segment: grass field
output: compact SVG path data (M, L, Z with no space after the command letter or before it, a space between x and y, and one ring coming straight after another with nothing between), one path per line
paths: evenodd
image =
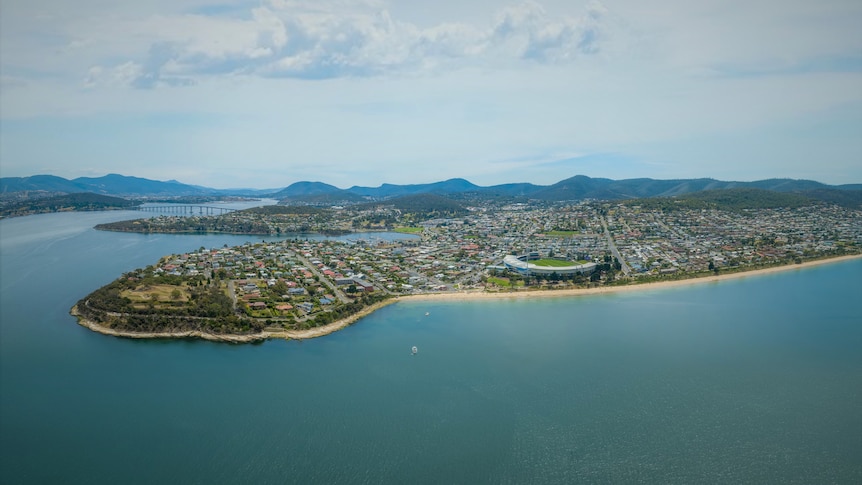
M579 263L577 263L570 261L552 259L546 258L532 261L529 262L537 266L554 267L558 267L571 266Z
M508 278L494 277L488 277L487 282L502 287L507 287L512 285L512 281ZM518 281L515 286L522 286L524 285L523 281Z
M576 231L560 230L551 230L553 231L549 231L545 234L548 236L563 237L571 237L576 234Z
M424 229L421 227L410 227L406 226L404 227L399 227L394 229L395 232L400 233L413 234L417 234L422 233Z

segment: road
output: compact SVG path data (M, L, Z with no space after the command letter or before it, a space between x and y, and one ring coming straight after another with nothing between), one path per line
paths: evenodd
M294 256L307 268L315 275L317 276L320 282L330 288L335 296L343 303L349 303L352 301L327 277L319 272L318 268L302 255L297 252L293 252Z
M236 311L237 305L237 297L235 289L234 281L231 279L230 281L229 279L227 285L229 294L232 300L232 302L233 310Z
M627 276L630 276L631 270L625 260L617 248L615 244L608 228L607 222L604 216L600 216L604 231L606 237L613 256L620 262L623 273Z

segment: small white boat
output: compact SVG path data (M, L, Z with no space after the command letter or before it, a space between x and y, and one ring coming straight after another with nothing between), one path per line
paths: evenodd
M415 346L413 346L411 350L412 354L414 355L418 353L418 348Z
M430 314L430 312L426 312L425 315L425 316L429 316Z

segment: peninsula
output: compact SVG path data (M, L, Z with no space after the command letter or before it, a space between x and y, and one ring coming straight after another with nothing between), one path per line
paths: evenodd
M391 298L382 300L334 322L311 328L288 328L266 327L256 332L232 333L214 333L206 329L190 330L172 330L144 331L116 329L108 324L89 318L80 312L76 304L72 309L71 314L77 317L79 324L99 333L118 337L138 339L173 339L196 338L218 342L237 343L248 343L261 342L268 339L295 339L299 340L320 337L342 330L379 309L396 302L409 300L422 301L457 301L522 298L556 298L618 293L641 290L655 290L692 284L713 283L725 280L799 269L862 258L861 254L805 262L797 265L784 265L748 271L705 276L682 280L655 281L647 283L599 287L562 289L550 291L536 290L512 291L487 291L475 290L452 292L422 293Z
M381 203L350 208L239 211L223 216L194 217L194 221L216 227L229 217L233 224L255 224L269 232L280 225L313 221L331 229L392 229L405 234L401 237L370 232L352 240L308 240L282 233L276 240L231 247L207 248L166 256L151 266L131 271L80 300L72 310L81 324L101 333L134 338L200 338L232 342L250 342L273 338L311 338L343 328L382 306L408 298L497 298L583 295L715 280L860 256L862 245L862 211L819 202L769 207L723 206L675 201L657 203L592 201L548 204L512 203L469 205L447 217L419 218L416 214ZM148 218L148 233L168 223L167 232L174 232L180 218ZM126 221L126 227L134 227L137 221Z

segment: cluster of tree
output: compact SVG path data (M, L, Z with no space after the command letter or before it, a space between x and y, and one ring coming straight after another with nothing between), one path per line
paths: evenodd
M354 218L351 225L356 229L366 229L376 227L390 229L399 223L394 214L366 214L359 217Z
M329 215L332 211L328 209L325 209L312 206L298 205L279 205L270 205L251 208L240 211L245 213L265 215L318 215L322 214Z
M96 290L78 302L77 307L82 316L113 329L134 332L163 332L200 331L224 334L241 334L262 331L270 321L260 318L252 318L248 306L240 301L238 313L234 308L232 299L223 291L221 280L228 275L222 270L216 271L211 280L203 276L189 277L159 273L151 266L127 273L120 278ZM388 298L385 293L363 294L347 304L336 303L302 323L306 327L314 327L327 324L355 314L368 306ZM175 286L169 299L164 297L160 300L156 296L133 299L123 295L132 290L142 295L147 295L148 288L160 286L164 293L164 286ZM288 287L284 282L278 282L271 290L276 294L287 293Z
M862 190L843 190L824 188L802 191L803 195L831 204L838 205L847 208L858 210L862 209Z
M230 219L225 216L209 216L205 217L161 217L113 222L95 225L96 230L144 233L207 233L211 232L222 233L269 235L273 233L269 225L261 221L237 219Z
M91 193L75 193L43 198L16 200L5 204L0 210L0 217L10 217L62 211L91 211L125 209L137 206L141 203L121 198Z
M359 204L350 207L355 210L366 210L378 207L390 207L399 211L403 218L418 221L438 218L461 217L470 213L463 204L449 198L434 194L425 193L421 194L404 196L387 200L383 202Z
M78 302L78 311L87 318L115 329L139 332L167 332L197 330L218 333L238 333L259 332L263 327L263 322L241 317L234 312L232 299L221 289L219 282L207 282L201 277L191 279L173 275L155 274L149 268L128 274L96 290ZM177 285L171 297L172 301L158 301L148 300L142 305L123 295L123 291L144 289L153 285ZM179 289L181 285L189 295L188 301L176 301L182 293Z
M157 302L153 299L146 300L146 305L137 304L130 298L122 296L122 292L128 289L134 289L147 288L147 284L136 284L130 285L128 279L119 279L96 290L80 301L86 302L88 307L99 311L126 314L155 314L178 315L201 317L221 317L233 314L233 302L217 285L200 283L197 287L193 284L188 287L189 297L188 301L179 301ZM176 300L181 292L172 294L172 300ZM180 292L178 287L174 292Z
M390 296L380 293L376 293L364 296L346 304L336 306L329 311L321 312L317 313L315 317L309 321L311 326L315 327L325 325L337 321L355 314L364 308L387 299Z
M98 322L118 331L163 333L198 331L216 334L239 334L258 333L263 330L266 325L262 322L254 319L242 318L236 315L230 315L218 318L202 318L156 314L132 314L119 317L107 316L106 321ZM94 319L93 315L84 315L89 318ZM98 321L99 315L94 318Z

